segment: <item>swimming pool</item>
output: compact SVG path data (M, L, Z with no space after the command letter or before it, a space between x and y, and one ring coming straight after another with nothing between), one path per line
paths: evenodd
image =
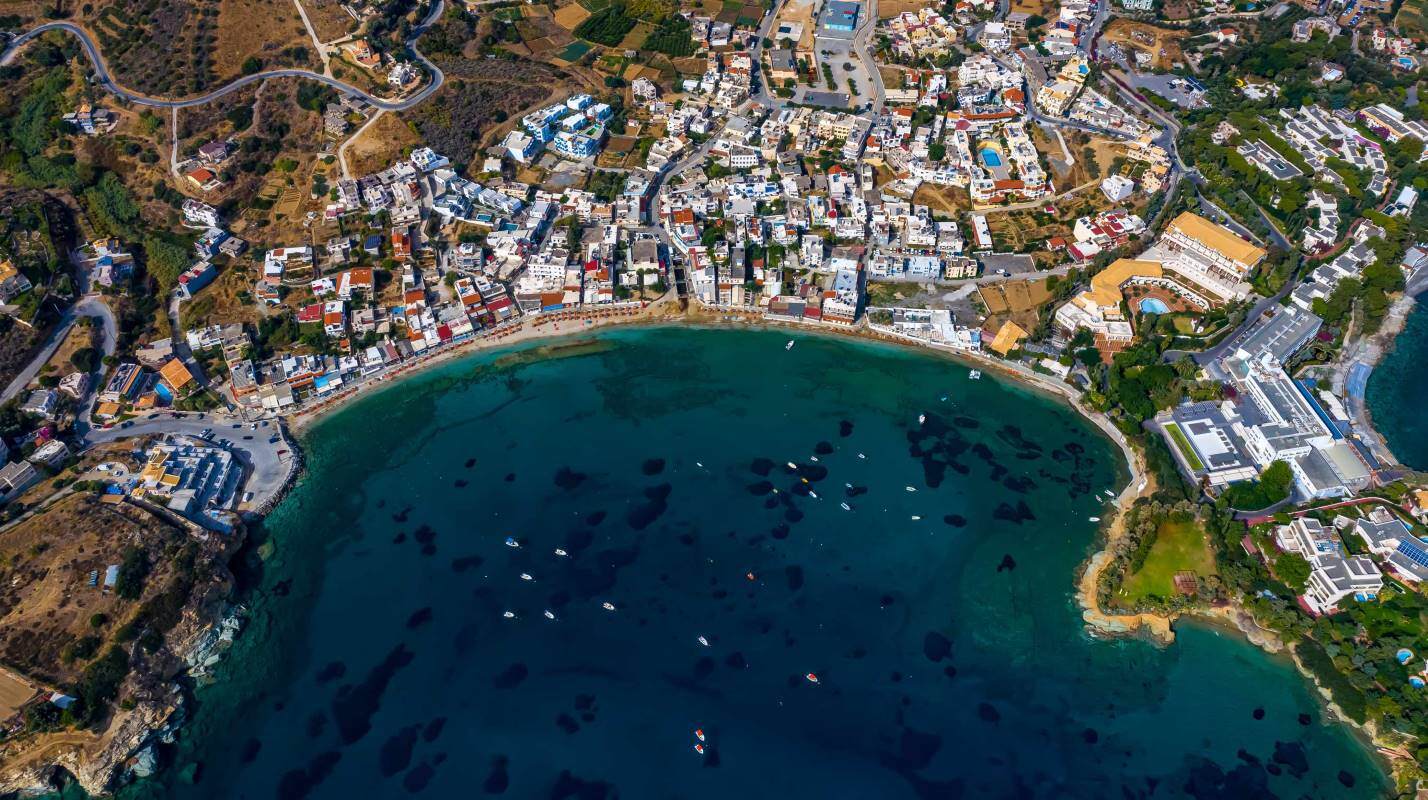
M1002 161L997 150L989 147L983 149L979 152L984 163L987 167L994 168L1002 166Z
M1149 297L1141 300L1139 304L1140 312L1148 314L1165 314L1169 312L1169 308L1162 300L1153 297Z

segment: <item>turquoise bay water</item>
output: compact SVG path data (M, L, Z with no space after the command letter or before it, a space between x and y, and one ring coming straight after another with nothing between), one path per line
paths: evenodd
M258 580L251 621L170 754L175 766L126 795L181 798L526 797L558 798L1371 797L1384 789L1378 768L1345 730L1322 721L1314 699L1289 664L1209 628L1185 625L1174 647L1087 638L1072 596L1074 568L1090 552L1101 491L1125 482L1121 456L1085 422L1054 402L991 378L968 381L966 366L888 347L805 337L785 352L786 333L659 329L606 332L591 347L541 361L495 353L454 362L370 396L320 423L306 439L310 471L266 525L275 549Z
M1428 470L1428 419L1424 413L1424 395L1428 388L1428 371L1423 368L1428 359L1428 312L1421 303L1410 314L1404 329L1395 340L1393 348L1371 374L1366 391L1366 400L1375 427L1386 440L1395 457L1405 465L1418 470Z

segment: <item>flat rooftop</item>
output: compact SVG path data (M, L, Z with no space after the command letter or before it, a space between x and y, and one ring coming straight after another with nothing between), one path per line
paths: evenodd
M1255 359L1268 354L1281 364L1287 363L1299 349L1309 342L1322 326L1322 320L1311 312L1295 307L1289 308L1279 307L1272 317L1256 326L1238 349Z

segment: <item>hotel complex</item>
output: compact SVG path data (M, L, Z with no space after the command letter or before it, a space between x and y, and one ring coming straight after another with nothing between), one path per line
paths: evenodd
M1205 310L1246 297L1250 290L1246 277L1266 257L1266 251L1242 239L1229 230L1186 211L1173 220L1155 244L1137 257L1119 259L1093 277L1090 286L1055 311L1057 326L1068 333L1083 328L1095 333L1101 345L1113 350L1130 342L1134 334L1130 320L1122 309L1125 288L1132 285L1163 288L1193 307ZM1132 309L1131 318L1140 310Z

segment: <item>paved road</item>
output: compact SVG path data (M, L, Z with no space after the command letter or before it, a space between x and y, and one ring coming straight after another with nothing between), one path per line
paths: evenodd
M852 43L852 47L864 65L874 96L870 110L875 115L881 112L886 102L886 91L884 82L869 46L870 40L878 22L877 0L868 0L864 11L863 24L855 34Z
M260 505L284 486L294 455L289 444L281 436L276 443L269 440L278 435L277 422L260 420L256 429L249 429L248 424L226 415L173 414L169 412L158 412L151 417L134 420L128 428L115 427L88 431L84 444L88 446L135 437L173 434L199 436L205 429L212 429L211 440L226 438L231 441L230 448L249 469L244 491L254 493L253 503L242 505L243 511Z
M303 24L313 43L317 54L324 66L323 74L331 76L331 66L327 51L317 34L309 18L301 0L293 0Z
M779 14L783 6L783 0L775 0L758 29L756 39L749 51L758 77L756 90L751 93L750 100L761 105L768 106L776 111L786 106L785 100L771 93L768 84L768 76L764 75L762 67L763 39L770 39Z
M1265 211L1259 204L1251 199L1262 222L1269 228L1271 241L1277 246L1287 251L1291 251L1295 250L1294 246L1280 230L1276 223Z
M213 386L194 357L180 322L182 300L176 292L171 294L166 312L170 325L173 353L189 371L199 387L206 390L213 390ZM226 403L226 399L219 391L213 391L214 395Z
M444 73L416 49L416 41L442 14L445 0L436 0L426 18L414 28L407 45L431 76L431 81L411 96L395 101L376 97L359 88L323 74L303 69L275 69L243 76L211 92L189 99L165 99L152 97L124 88L115 82L97 45L82 28L67 22L54 22L43 24L15 38L0 55L0 65L9 65L20 48L32 40L50 31L64 31L78 38L94 66L99 85L113 95L132 104L160 108L181 108L202 105L225 96L246 86L273 78L293 77L314 80L345 93L356 96L382 110L399 111L414 107L437 91L444 82Z
M1275 295L1258 300L1250 309L1243 320L1234 332L1222 339L1220 343L1203 351L1191 351L1167 350L1162 356L1165 363L1172 363L1187 354L1202 366L1210 365L1235 349L1242 343L1266 312L1277 306L1298 284L1294 281L1287 281Z
M1260 237L1239 222L1231 215L1212 201L1201 194L1198 198L1202 211L1213 220L1230 229L1239 235L1259 245L1265 244Z
M97 295L86 295L73 305L65 312L42 348L25 368L21 370L0 394L0 403L7 402L19 394L38 374L43 365L52 357L80 317L92 317L101 319L104 336L102 346L104 355L113 355L117 341L117 326L114 316L106 304Z

